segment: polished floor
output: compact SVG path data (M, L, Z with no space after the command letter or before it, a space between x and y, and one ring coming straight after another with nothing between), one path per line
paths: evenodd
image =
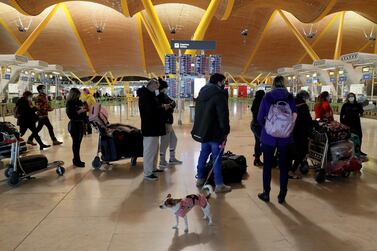
M185 162L182 166L173 167L161 174L158 182L147 182L143 180L142 165L141 159L136 167L131 167L129 160L116 162L110 167L97 171L91 168L90 163L95 155L97 144L97 133L84 137L82 155L87 164L87 168L73 168L71 164L71 141L67 132L67 120L63 109L52 112L50 116L53 122L58 138L64 141L63 146L56 146L43 152L51 160L64 160L67 171L64 177L57 177L55 171L51 170L35 176L34 180L24 182L17 187L11 188L4 182L0 183L0 250L128 250L132 251L141 250L227 250L232 251L253 250L340 250L377 250L377 136L377 121L373 120L363 119L364 136L364 151L369 154L370 160L364 167L361 174L353 175L346 179L339 178L320 185L316 184L311 175L301 180L290 181L286 205L277 204L278 182L278 171L274 172L271 203L266 204L258 200L256 196L261 190L261 169L252 166L252 148L254 143L249 127L250 119L249 108L243 104L231 104L231 132L226 150L247 156L249 177L229 194L221 195L213 195L210 201L215 225L209 226L201 219L202 215L200 210L196 208L189 213L189 234L184 234L182 227L177 231L172 229L175 219L171 212L159 209L158 205L169 192L176 198L197 192L195 185L195 167L200 145L192 140L190 134L191 126L188 121L188 111L185 112L183 127L174 126L180 143L176 155ZM112 122L122 122L139 127L139 118L126 111L124 107L109 107ZM47 129L42 132L44 141L48 142ZM35 148L31 152L40 152Z

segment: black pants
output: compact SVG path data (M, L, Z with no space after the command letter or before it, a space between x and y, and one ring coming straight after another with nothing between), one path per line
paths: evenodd
M39 135L38 134L37 127L36 129L35 123L30 123L26 124L21 124L20 127L20 133L21 137L25 134L28 129L32 132L31 136L29 138L31 137L36 139L36 140L40 146L44 145L44 144L41 139Z
M68 130L71 136L72 140L73 162L79 162L81 161L80 154L80 149L83 136L84 132L84 122L82 121L70 121L68 125Z
M48 117L49 116L45 116L40 118L36 129L38 134L40 132L44 125L48 128L49 134L52 141L56 141L56 138L54 132L53 127ZM34 139L33 135L31 135L28 140L31 141Z
M86 115L85 122L85 129L84 127L85 131L84 134L92 134L92 129L91 125L89 121L89 117L87 116Z
M298 168L304 161L309 151L309 141L307 138L303 137L303 138L299 140L297 139L295 140L295 144L292 146L290 147L292 148L290 156L294 161L292 166L291 164L291 171L294 172L298 169Z
M288 156L289 146L287 145L277 146L277 147L266 145L262 145L264 161L263 174L263 184L264 192L269 193L271 189L270 187L271 179L271 170L276 149L276 147L279 155L278 161L280 172L280 192L286 193L288 184Z

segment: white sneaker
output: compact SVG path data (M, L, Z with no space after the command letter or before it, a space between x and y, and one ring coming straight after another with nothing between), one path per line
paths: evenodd
M231 187L223 184L223 185L216 186L215 191L217 193L226 193L231 191L232 189Z

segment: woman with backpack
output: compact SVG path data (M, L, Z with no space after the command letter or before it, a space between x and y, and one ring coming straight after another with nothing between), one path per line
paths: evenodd
M280 191L278 197L278 201L280 204L284 203L287 192L288 180L288 165L289 159L288 155L290 146L293 142L293 137L292 133L297 115L295 102L292 94L289 93L285 87L285 78L282 76L277 76L273 82L273 90L267 93L263 99L258 114L258 122L262 127L261 140L264 160L263 175L263 192L258 195L259 199L269 203L270 197L269 198L270 190L272 162L276 149L279 155L279 159L278 162L280 170Z
M262 154L261 144L260 139L262 128L258 123L258 114L260 106L260 105L265 94L264 90L259 90L255 93L255 97L251 107L252 117L251 125L250 126L255 138L254 155L255 159L254 160L254 166L263 167L263 162L259 159Z
M43 143L39 135L36 127L36 123L39 119L36 113L39 110L34 106L32 104L32 93L29 91L25 91L22 97L17 101L15 111L15 115L17 118L17 125L19 125L20 129L20 135L23 136L26 132L28 129L32 132L31 136L36 139L40 147L40 151L51 146Z

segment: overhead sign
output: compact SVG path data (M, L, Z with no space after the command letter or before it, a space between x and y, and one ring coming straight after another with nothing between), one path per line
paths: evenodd
M203 50L215 50L216 48L216 41L204 41L186 40L173 40L169 43L171 44L171 49L184 49Z

